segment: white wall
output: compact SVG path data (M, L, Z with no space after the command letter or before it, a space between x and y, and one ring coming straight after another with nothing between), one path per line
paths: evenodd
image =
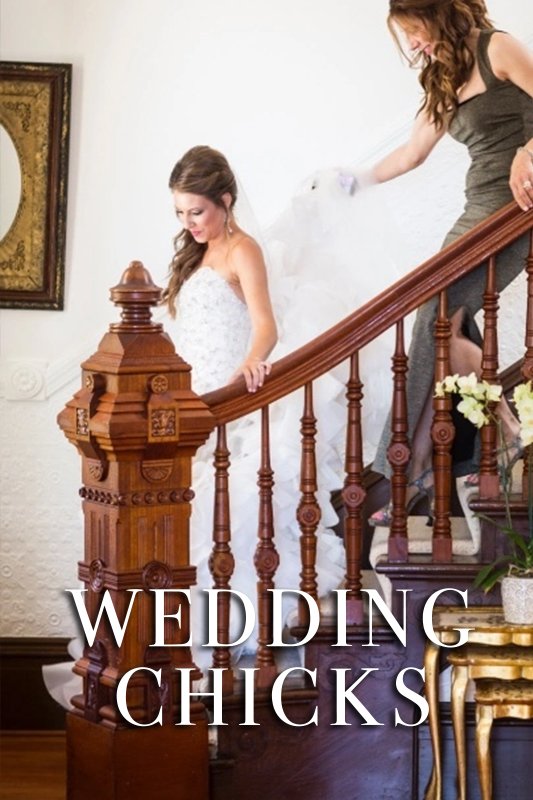
M3 635L63 635L72 632L71 617L61 596L64 587L76 585L76 560L80 557L82 536L79 509L79 457L56 428L55 416L79 385L78 362L94 351L109 322L118 316L108 300L108 291L131 260L142 259L157 283L164 283L175 225L166 180L177 157L193 144L206 143L223 150L238 173L262 226L268 225L285 205L299 182L317 168L368 161L401 139L416 110L419 95L416 77L402 62L385 28L387 1L357 2L353 0L272 0L262 4L241 0L203 0L198 4L173 0L4 0L0 4L0 48L4 60L71 62L74 68L68 203L65 311L61 312L10 310L2 311L2 468L4 508L1 523ZM461 206L465 155L450 140L416 173L401 179L383 194L384 202L403 229L413 252L413 265L433 253ZM496 24L527 40L533 32L529 0L492 0L491 9ZM509 335L519 327L509 322Z

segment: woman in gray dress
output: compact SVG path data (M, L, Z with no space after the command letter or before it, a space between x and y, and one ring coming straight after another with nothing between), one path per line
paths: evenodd
M422 66L419 79L424 91L424 97L408 141L385 157L363 176L342 173L340 183L350 192L369 182L379 183L390 180L420 166L446 132L468 147L471 163L466 180L466 202L464 211L444 240L444 247L514 198L524 211L533 207L533 55L518 41L508 34L493 29L483 0L390 0L389 29L411 64ZM412 450L407 501L412 503L420 494L431 493L433 480L431 470L432 444L430 434L434 377L432 366L434 362L433 337L438 298L434 297L420 308L415 322L409 354L408 396L409 426ZM480 335L472 317L481 308L485 282L485 270L483 265L456 283L447 293L451 325L450 356L452 373L479 373L481 364ZM527 237L523 237L499 255L497 261L497 284L500 291L522 271L527 253ZM390 422L386 423L374 463L374 470L388 474L386 453L390 439ZM502 404L501 413L506 441L517 448L517 423L509 408ZM370 518L375 525L390 524L390 509L384 508Z

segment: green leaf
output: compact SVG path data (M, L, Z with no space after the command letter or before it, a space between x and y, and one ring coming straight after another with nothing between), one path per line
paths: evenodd
M479 572L474 581L474 586L477 588L482 588L487 594L493 587L500 579L508 574L509 570L509 561L504 565L506 566L496 567L496 561L494 564L488 565ZM503 559L499 561L502 563Z
M528 548L522 536L513 529L507 528L505 531L507 535L518 549L527 557L528 552Z

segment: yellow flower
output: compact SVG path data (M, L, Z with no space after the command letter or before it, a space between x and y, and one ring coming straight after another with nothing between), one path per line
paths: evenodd
M442 381L436 382L435 387L435 397L443 397L447 393L453 393L457 391L457 380L459 377L458 373L446 376Z
M484 381L486 402L497 402L501 399L502 391L502 386L498 385L490 384Z
M515 403L518 415L520 419L533 418L533 397L523 396L519 400L515 400Z
M457 387L457 381L459 377L458 373L453 374L455 375L446 376L443 381L444 386L444 390L449 393L456 391Z
M527 423L521 423L520 432L520 436L521 442L523 447L527 447L533 443L533 419Z
M520 423L520 434L521 442L524 447L533 443L533 394L531 381L519 385L514 389L513 398L517 411Z
M468 376L461 376L457 378L457 388L458 392L462 395L474 395L476 391L478 391L479 382L475 372L471 372Z
M517 407L525 400L533 398L533 393L532 388L531 381L526 382L528 383L523 383L516 386L513 395L513 400Z
M473 396L466 396L457 406L457 410L464 415L465 418L478 428L480 428L488 422L488 418L484 412L482 403Z

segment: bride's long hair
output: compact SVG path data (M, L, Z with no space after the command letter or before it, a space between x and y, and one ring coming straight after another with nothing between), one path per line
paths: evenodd
M475 63L475 56L467 40L473 28L486 29L492 28L485 3L481 0L390 0L387 24L402 53L412 66L421 67L419 80L424 92L424 98L419 111L425 110L437 128L441 128L448 117L454 113L458 105L457 93L459 89L468 79ZM415 22L425 24L435 41L434 59L420 51L413 56L406 54L399 40L395 22L405 25Z
M169 178L169 186L171 190L203 196L221 208L231 213L237 198L237 185L235 177L224 155L218 151L207 146L200 145L192 148L184 154L174 167ZM174 238L175 252L169 267L169 283L163 294L163 300L167 305L172 318L176 313L176 297L182 286L200 264L208 244L196 242L189 230L184 228ZM228 209L222 198L226 194L230 194L231 200Z

